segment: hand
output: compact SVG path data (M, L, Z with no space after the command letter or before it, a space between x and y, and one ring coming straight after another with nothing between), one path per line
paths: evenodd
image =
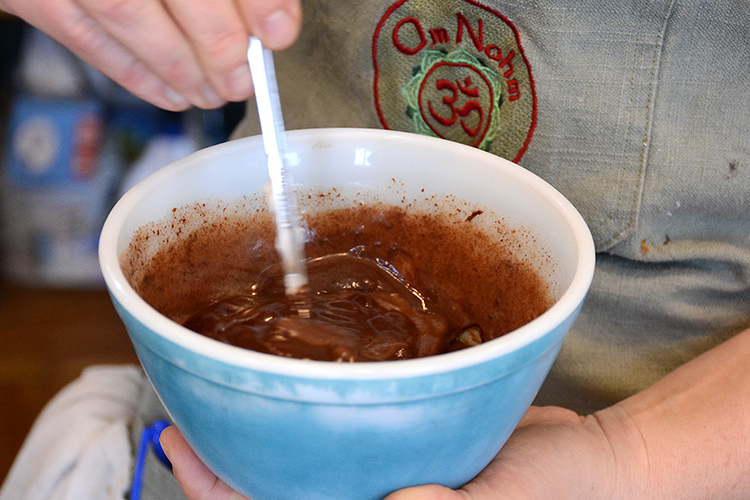
M398 491L388 496L385 500L530 500L635 499L641 497L624 495L621 491L630 489L629 474L622 475L623 467L628 468L630 461L619 461L608 435L598 416L581 417L572 411L556 407L531 407L508 441L491 463L474 479L456 491L437 485L419 486ZM618 433L623 427L618 424L611 427L612 432Z
M488 467L476 478L458 491L435 485L414 487L399 491L389 496L386 500L446 500L489 499L496 500L555 499L608 498L617 477L615 471L616 463L607 437L596 417L583 418L571 411L554 407L532 407L502 450ZM175 475L189 500L204 500L245 499L212 474L198 458L175 427L169 427L163 432L161 438L162 445L172 463Z
M246 57L249 35L257 36L269 48L276 50L288 47L297 37L301 22L300 0L0 0L0 9L18 16L45 32L126 89L141 98L163 108L174 111L183 110L193 105L205 108L219 107L227 101L240 101L252 96L252 84Z

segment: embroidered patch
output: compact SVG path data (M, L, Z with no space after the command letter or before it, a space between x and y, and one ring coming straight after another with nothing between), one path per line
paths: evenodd
M531 71L521 46L516 28L506 17L474 0L444 0L438 3L419 0L400 0L391 6L380 20L373 37L374 91L375 104L382 124L386 129L412 131L456 141L489 151L517 162L526 150L533 134L536 120L536 99Z

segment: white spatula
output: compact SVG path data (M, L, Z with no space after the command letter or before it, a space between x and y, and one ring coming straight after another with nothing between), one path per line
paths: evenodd
M273 54L256 37L250 37L248 57L254 87L265 151L268 156L268 169L271 187L272 209L274 214L277 233L276 247L281 257L284 271L285 292L289 296L297 295L305 289L308 283L307 269L305 264L304 239L305 232L300 222L291 175L288 170L289 160L284 125L273 60Z

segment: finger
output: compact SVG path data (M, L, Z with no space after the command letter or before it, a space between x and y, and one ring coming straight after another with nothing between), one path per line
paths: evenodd
M16 5L14 13L67 47L82 59L135 95L155 105L171 111L180 111L189 108L191 103L164 82L111 37L89 16L79 7L68 0L61 0L53 2L49 2L42 8L32 2L22 2Z
M387 496L384 500L527 500L533 498L557 498L545 496L536 497L531 495L527 490L516 482L511 480L504 483L483 481L476 479L462 488L455 490L439 485L426 485L407 488L397 491Z
M198 63L186 38L161 2L156 0L75 0L80 7L102 26L105 31L122 46L127 48L137 60L196 106L212 108L223 104L223 100L216 94L208 83Z
M160 436L160 442L165 453L172 464L174 474L185 494L190 500L248 500L247 497L241 495L223 482L206 467L193 451L177 428L171 425L163 430Z
M519 428L524 427L529 425L547 423L558 424L562 422L567 422L573 424L578 424L582 423L583 419L580 415L573 411L565 408L549 406L545 407L537 406L531 406L522 419L518 426Z
M383 500L467 500L467 498L461 493L439 485L426 485L403 489L389 495Z
M300 0L239 0L240 9L252 34L260 39L266 47L275 50L279 50L287 48L295 41L299 34L302 14Z
M236 6L231 0L217 0L213 2L202 0L166 0L167 7L189 40L194 53L212 87L226 100L237 101L245 100L252 95L252 83L246 55L248 46L249 31Z

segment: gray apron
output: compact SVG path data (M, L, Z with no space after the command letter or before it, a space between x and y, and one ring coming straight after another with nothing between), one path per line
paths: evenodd
M470 144L515 161L550 182L574 203L590 226L597 248L597 270L589 296L536 403L556 404L587 413L612 404L644 388L692 358L750 326L750 6L743 0L400 0L340 1L306 0L301 40L276 58L284 115L288 128L337 127L387 128L427 134ZM253 103L236 137L260 133Z

